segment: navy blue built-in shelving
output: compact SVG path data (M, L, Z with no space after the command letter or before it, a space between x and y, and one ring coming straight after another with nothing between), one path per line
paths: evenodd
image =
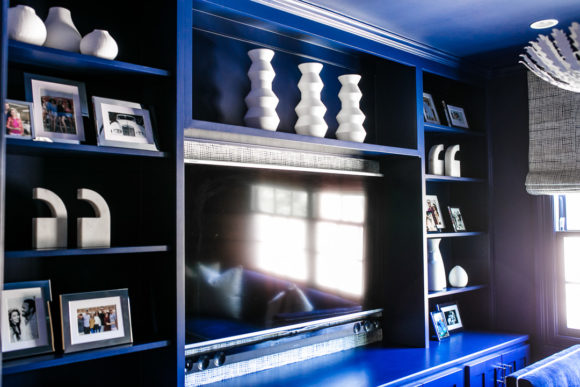
M484 133L468 129L456 128L437 124L429 123L424 123L424 130L426 133L449 134L457 135L476 136L485 136Z
M427 234L427 238L452 238L467 237L485 235L486 233L478 231L471 231L469 232L464 232L442 233L429 233Z
M435 175L427 174L424 179L428 182L475 182L479 183L487 181L486 180L482 178L464 177L457 177L447 176Z
M161 252L169 251L168 246L162 245L155 245L151 246L138 246L122 247L100 248L87 248L65 249L26 250L10 251L5 252L5 259L28 258L43 258L69 256L94 255L130 254Z
M457 294L466 293L486 288L488 285L475 285L471 286L467 286L462 288L456 288L450 287L445 290L441 291L430 291L428 294L428 298L434 298L447 296Z

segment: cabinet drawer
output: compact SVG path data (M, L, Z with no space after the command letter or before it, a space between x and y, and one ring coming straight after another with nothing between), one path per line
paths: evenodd
M498 379L502 377L502 375L500 367L502 359L501 354L497 353L473 361L465 364L465 385L472 387L495 387Z

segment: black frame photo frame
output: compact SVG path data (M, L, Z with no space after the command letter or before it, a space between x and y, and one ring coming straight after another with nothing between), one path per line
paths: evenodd
M63 351L67 353L125 344L133 343L128 289L111 290L82 293L64 294L60 296ZM93 325L89 325L89 319L93 319ZM97 320L102 324L97 324Z
M456 127L468 129L469 128L465 113L463 108L447 104L447 110L449 115L450 125Z
M6 121L5 123L6 137L30 140L34 137L34 121L33 112L34 108L31 102L6 99L4 108ZM19 116L20 124L22 130L22 134L11 133L12 128L9 127L9 123L13 117L11 117L13 109Z
M4 359L12 359L54 352L54 341L50 308L50 304L52 300L50 280L34 281L11 283L4 284L4 290L2 294L2 355Z
M458 304L455 302L448 302L450 303L438 304L437 309L443 313L446 325L449 332L455 332L463 330L463 325L459 310Z
M460 210L458 207L454 207L448 206L448 209L452 224L453 228L455 232L459 232L466 231L466 227Z
M438 310L430 313L434 329L436 336L439 341L449 337L450 335L445 319L444 313Z

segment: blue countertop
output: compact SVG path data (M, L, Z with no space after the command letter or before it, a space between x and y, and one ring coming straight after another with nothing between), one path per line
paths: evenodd
M212 384L210 386L273 386L277 385L296 386L355 386L359 387L384 385L391 386L408 383L431 374L456 366L485 355L525 343L530 338L526 335L508 334L489 332L460 332L441 342L431 341L429 348L363 348L345 351L235 378Z

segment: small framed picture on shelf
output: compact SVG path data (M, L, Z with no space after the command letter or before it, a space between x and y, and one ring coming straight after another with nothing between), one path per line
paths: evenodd
M97 132L97 141L99 146L109 146L141 149L157 151L149 111L143 108L140 104L132 102L110 99L99 97L93 97L93 103L95 111L95 117Z
M426 220L426 227L428 232L438 231L444 228L444 223L437 196L433 195L426 195L425 198Z
M26 84L26 98L33 103L33 111L35 135L35 139L47 139L58 142L79 143L85 139L83 123L83 116L86 105L85 85L79 82L30 74L25 74Z
M12 283L5 283L2 295L2 351L4 359L10 359L54 352L52 324L49 304L51 300L50 280L45 281L36 281Z
M457 303L446 303L444 304L438 304L437 309L443 313L447 328L449 332L458 331L462 330L463 326L462 322Z
M464 110L463 108L450 105L447 105L447 109L449 116L450 125L456 127L465 128L469 128Z
M448 207L449 214L451 219L452 225L455 232L466 231L466 229L460 209L456 207Z
M450 336L445 319L444 313L440 311L434 311L430 313L437 339L440 340L447 338Z
M440 122L434 101L431 95L427 93L423 93L423 108L424 118L425 122L429 123L440 124Z
M100 291L85 293L64 294L60 296L63 348L66 353L131 343L133 341L132 334L128 289L119 289L117 290Z
M6 134L9 137L23 139L32 139L34 134L33 129L33 121L32 117L33 111L33 104L30 102L11 100L5 100Z

